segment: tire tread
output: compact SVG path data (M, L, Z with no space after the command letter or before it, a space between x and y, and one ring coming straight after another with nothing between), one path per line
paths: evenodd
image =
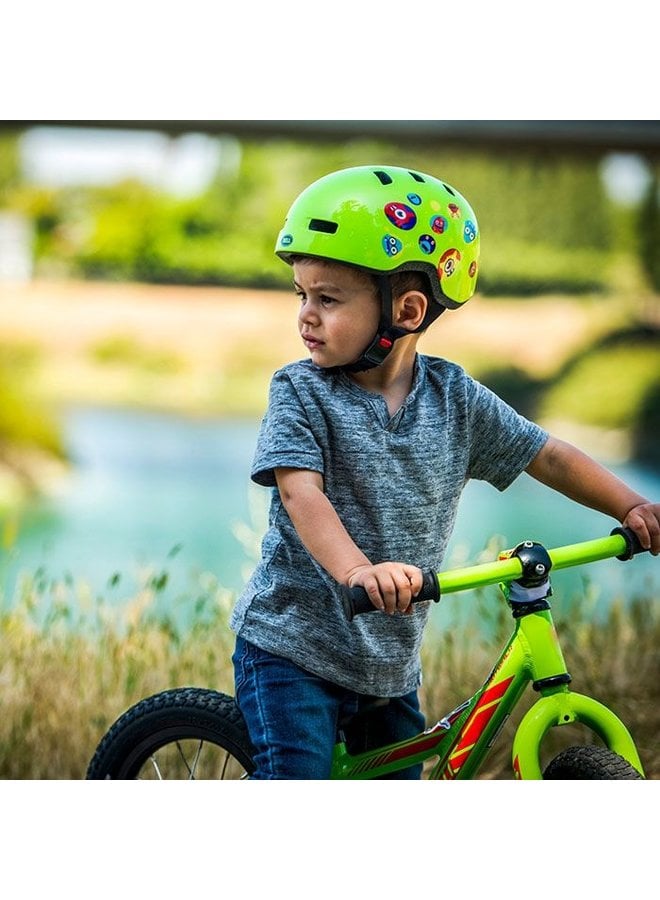
M89 764L85 779L132 778L123 773L129 755L140 742L147 742L165 728L175 730L179 727L200 730L200 737L209 740L209 732L213 733L213 740L237 757L249 770L253 751L243 717L233 697L211 689L191 687L181 687L163 691L141 700L125 711L112 725L101 739Z
M560 753L549 763L544 772L543 778L549 780L629 780L644 778L628 761L608 748L594 745L570 747Z

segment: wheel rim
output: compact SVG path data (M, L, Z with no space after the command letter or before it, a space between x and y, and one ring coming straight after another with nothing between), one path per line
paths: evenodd
M210 741L194 738L173 740L151 750L142 762L134 761L135 772L134 777L139 780L239 780L247 777L247 771L231 752Z
M131 750L123 759L112 777L121 779L156 780L240 780L249 776L246 766L250 766L250 759L240 747L204 727L177 724L167 728L161 728L158 733L147 733L142 741L137 741Z

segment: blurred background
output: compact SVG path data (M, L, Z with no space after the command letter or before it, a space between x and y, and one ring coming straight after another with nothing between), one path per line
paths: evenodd
M272 252L290 202L310 181L340 167L375 163L407 166L438 175L468 197L480 223L483 247L478 293L464 309L445 314L420 341L421 351L454 359L524 413L597 457L642 494L659 498L660 123L651 121L130 121L3 121L0 125L0 673L4 717L0 729L0 778L81 777L103 731L126 706L151 692L186 683L232 690L227 612L254 565L265 524L268 492L249 484L250 463L271 375L278 366L306 355L298 337L290 271ZM571 634L581 682L630 708L657 778L658 640L657 561L647 554L629 565L614 561L554 574L555 593L564 610L582 603ZM616 524L553 493L523 475L504 495L481 483L468 484L443 568L494 558L498 550L530 537L552 547L602 536ZM479 641L465 637L466 663L449 663L437 694L422 697L428 715L444 714L486 666ZM453 641L453 625L478 607L464 596L433 609L437 641ZM485 660L493 660L492 635L501 625L490 616ZM488 778L509 770L505 757Z
M277 366L304 355L298 342L288 269L273 256L273 242L291 201L307 183L336 168L378 161L435 173L465 193L475 209L483 235L479 293L463 311L445 316L423 340L422 350L455 359L524 413L600 458L643 492L659 496L657 433L660 420L658 159L660 128L651 122L132 121L124 122L4 122L0 132L0 507L3 525L2 589L5 600L16 594L22 573L122 598L154 576L163 602L171 603L205 572L232 591L240 588L254 560L267 497L249 487L249 464L271 373ZM469 485L449 561L473 558L496 534L513 543L527 535L552 543L590 538L610 525L524 480L502 498L483 485Z

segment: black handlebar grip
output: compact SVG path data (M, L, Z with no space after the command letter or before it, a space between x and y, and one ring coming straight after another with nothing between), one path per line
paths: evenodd
M372 603L366 591L360 586L349 588L341 585L341 600L346 617L350 621L357 615L364 613L378 611ZM412 598L412 603L428 601L438 602L440 598L440 591L437 578L433 570L423 573L423 583L422 588L418 595Z
M642 552L646 552L646 548L642 546L636 534L631 529L622 527L616 527L611 531L610 535L618 534L624 537L626 544L626 549L621 555L617 556L617 559L625 561L630 559L635 555Z

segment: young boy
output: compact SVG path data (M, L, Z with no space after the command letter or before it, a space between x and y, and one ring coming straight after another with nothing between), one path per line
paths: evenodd
M327 779L340 721L362 711L359 739L363 747L406 739L424 729L417 693L421 678L419 654L429 603L410 603L422 587L422 569L439 569L452 529L462 489L470 478L484 479L502 491L523 471L581 504L597 509L634 530L645 548L660 552L660 504L651 504L586 455L525 419L455 364L416 353L420 333L447 308L458 308L475 293L480 233L469 203L453 188L430 175L389 166L365 166L334 172L311 185L293 203L277 242L276 253L291 266L299 302L298 327L310 357L275 372L251 472L254 482L274 488L261 560L233 611L231 623L237 635L234 657L236 694L255 748L256 778ZM339 585L363 586L378 611L346 621L339 598ZM398 773L400 778L419 778L420 766Z

